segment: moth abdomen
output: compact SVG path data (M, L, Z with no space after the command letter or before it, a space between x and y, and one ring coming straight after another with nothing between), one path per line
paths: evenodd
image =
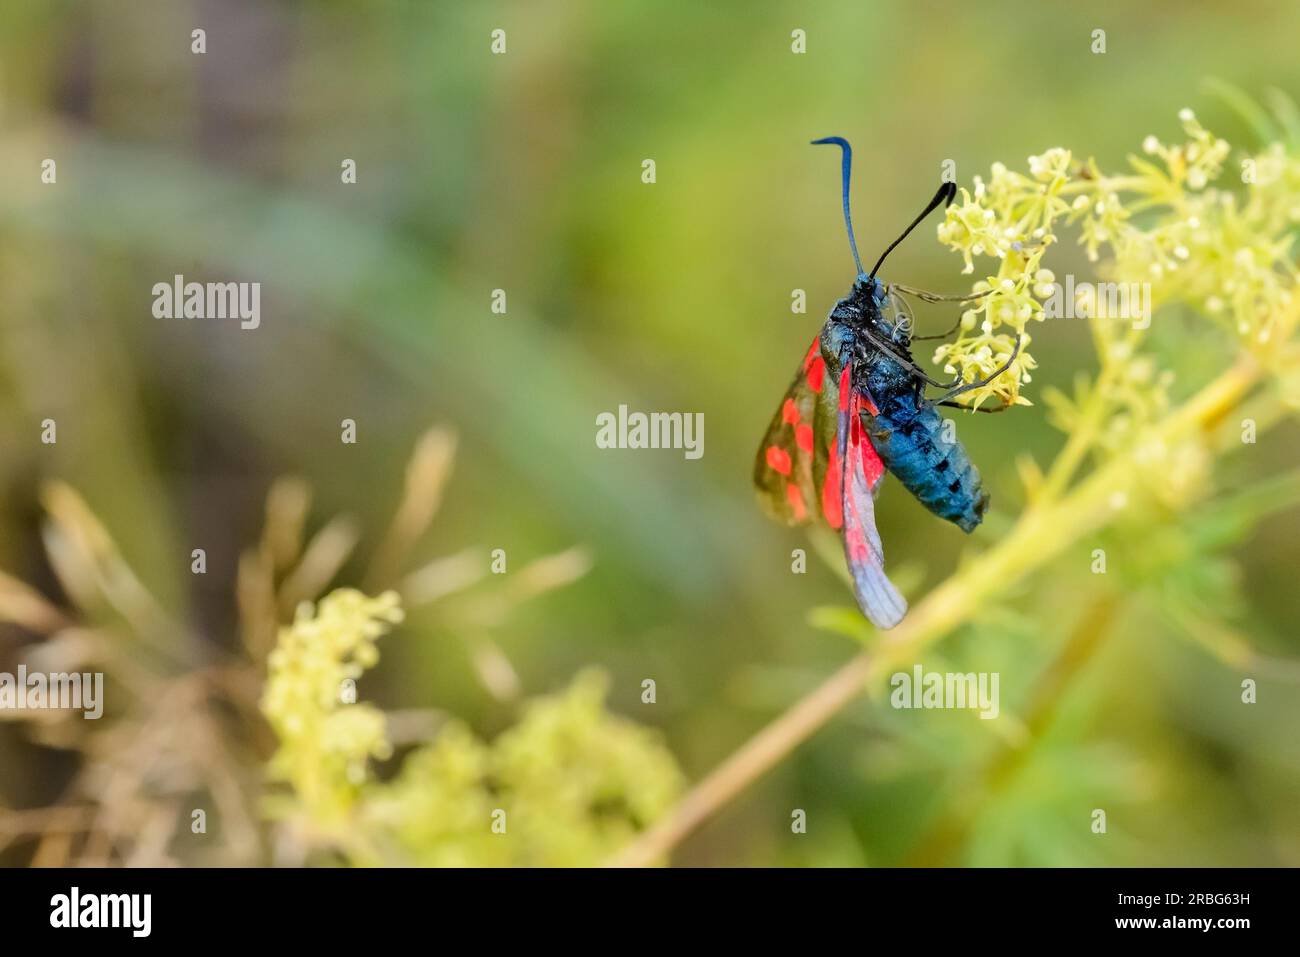
M926 404L907 408L892 404L867 425L872 442L886 468L931 512L956 524L968 533L981 523L989 498L983 488L979 473L961 443L949 437L943 419L933 406Z

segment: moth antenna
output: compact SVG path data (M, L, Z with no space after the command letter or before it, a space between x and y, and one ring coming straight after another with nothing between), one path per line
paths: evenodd
M849 188L850 184L852 151L850 145L843 137L832 136L812 141L812 145L832 144L839 146L842 150L842 204L849 242L858 274L862 273L863 269L856 244L850 211L850 203Z
M890 252L900 244L920 222L928 216L942 202L945 207L952 202L956 194L956 187L954 182L944 182L926 207L912 222L894 242L889 245L881 255L870 274L873 279ZM846 197L846 215L847 213L847 195Z

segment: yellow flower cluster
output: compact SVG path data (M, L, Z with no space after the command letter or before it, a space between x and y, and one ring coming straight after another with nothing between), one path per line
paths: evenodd
M297 610L293 624L280 629L277 645L268 658L268 676L260 706L281 743L267 770L273 779L289 782L308 816L323 830L340 826L366 777L368 759L387 757L390 752L382 713L368 705L355 703L355 681L378 660L377 639L403 618L397 593L389 591L373 599L353 589L339 589L324 597L317 606L304 602Z
M991 374L1007 360L1016 334L1022 335L1021 352L1007 374L963 397L973 407L991 399L1003 404L1028 402L1019 392L1035 365L1029 352L1028 322L1045 319L1044 302L1059 292L1055 275L1041 264L1062 225L1076 225L1089 260L1101 263L1102 278L1117 283L1145 284L1157 309L1182 301L1218 320L1250 348L1267 344L1293 295L1297 277L1290 244L1300 217L1300 161L1277 143L1241 162L1242 191L1214 186L1224 171L1230 145L1204 129L1189 109L1179 113L1186 141L1170 146L1149 135L1142 145L1147 158L1130 156L1131 173L1105 176L1093 159L1077 165L1069 151L1057 148L1029 158L1029 174L1016 173L997 163L987 184L978 176L938 227L938 240L963 256L967 274L975 271L978 256L997 260L996 271L977 280L973 291L988 293L963 314L959 338L936 349L934 361L967 383ZM1128 359L1146 326L1093 323L1104 358ZM1078 313L1088 317L1093 307L1080 300Z
M667 809L682 790L683 777L673 757L656 733L604 710L608 681L599 671L580 673L565 692L528 701L519 722L486 745L458 721L443 728L435 740L411 753L393 783L371 789L364 810L366 824L398 862L422 866L590 866L604 861Z
M289 793L268 799L268 812L296 824L295 836L308 847L340 852L350 863L435 866L594 865L615 852L671 805L685 782L673 756L655 732L605 711L608 680L598 671L582 672L565 692L524 702L520 720L489 744L480 740L460 721L445 722L433 739L409 752L392 781L378 781L370 771L370 759L392 755L382 712L355 699L355 680L377 661L376 640L403 616L395 592L374 598L343 588L326 596L316 608L304 603L291 626L282 629L271 657L262 707L281 744L269 767L272 779L289 784Z
M1069 211L1068 203L1059 195L1068 178L1069 152L1051 149L1042 155L1030 158L1030 175L1013 172L1002 164L994 164L989 182L975 176L973 191L962 188L960 201L949 207L946 218L938 227L939 241L962 254L967 274L975 271L975 257L988 256L998 260L997 272L977 280L972 291L985 294L962 314L959 338L936 349L933 360L965 383L987 377L1001 367L1015 351L1015 336L1020 335L1020 349L1007 372L985 387L967 393L963 400L975 407L992 398L999 404L1030 404L1020 393L1020 386L1031 381L1030 371L1037 366L1028 349L1033 339L1026 329L1029 320L1043 320L1043 284L1052 282L1052 274L1041 267L1043 256L1055 237L1051 230L1055 221Z

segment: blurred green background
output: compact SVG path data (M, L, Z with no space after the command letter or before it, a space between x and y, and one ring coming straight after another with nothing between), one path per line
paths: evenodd
M0 567L60 599L40 538L39 482L61 477L84 495L150 591L215 649L234 647L237 555L258 536L270 481L294 473L314 485L313 523L346 511L373 548L397 504L412 444L432 424L454 427L461 439L444 506L414 556L424 561L474 545L506 549L513 567L579 543L590 547L595 566L583 580L513 610L493 634L528 694L557 689L587 663L611 672L610 709L659 728L694 781L858 649L850 639L811 628L808 609L849 600L837 576L814 559L806 576L790 575L790 552L806 540L763 519L749 488L754 448L822 317L853 279L839 211L836 157L808 140L839 133L855 143L855 220L864 258L872 259L932 192L943 160L955 159L959 183L1059 144L1117 169L1148 133L1174 138L1181 106L1235 144L1250 139L1240 120L1201 91L1204 77L1300 92L1298 6L1167 2L1090 8L999 4L315 3L7 0L0 16ZM1239 705L1239 676L1187 641L1158 605L1122 584L1108 639L1060 703L1060 714L1027 767L982 804L972 833L931 860L987 864L1300 864L1295 684L1262 673L1259 705ZM971 712L898 712L862 699L680 847L678 864L895 865L919 860L999 734ZM1001 672L1003 711L1013 713L1080 611L1097 601L1092 582L1058 569L1039 574L985 621L950 638L924 665ZM512 713L477 680L463 637L432 608L387 637L362 694L390 708L444 708L490 737ZM1033 407L961 422L962 438L993 493L992 513L974 541L993 540L1019 508L1015 456L1048 462L1063 440L1045 421L1040 390L1093 367L1085 323L1061 321L1036 329ZM1236 544L1242 630L1263 653L1295 651L1298 512L1288 510ZM917 597L955 567L969 541L889 482L876 510L889 559ZM262 328L153 319L151 286L179 272L188 279L261 281ZM705 455L596 449L595 416L618 408L705 413ZM53 802L70 765L0 724L0 801L13 808ZM933 290L965 290L958 257L939 248L929 224L891 257L888 277ZM1293 468L1298 430L1289 422L1254 449L1244 476ZM0 667L21 659L32 636L10 627L0 633ZM1199 375L1226 353L1205 341L1180 357ZM1079 250L1064 243L1051 268L1091 275ZM917 315L923 333L947 329L953 315L933 306ZM1108 807L1112 833L1100 839L1087 830L1092 808ZM58 185L39 183L42 158L57 158ZM189 574L193 547L208 550L208 574ZM59 422L56 447L38 441L45 417ZM339 443L341 419L357 420L357 445ZM791 809L808 810L808 834L791 834ZM489 33L506 29L508 53L491 56ZM808 314L790 313L793 288L808 291ZM189 52L193 28L207 30L207 54ZM790 53L794 28L807 30L808 54ZM494 288L507 290L508 314L489 311ZM339 182L344 158L357 161L358 183ZM658 684L657 705L639 701L645 677ZM644 158L657 161L657 183L640 182ZM1090 52L1095 28L1107 30L1107 53ZM1087 547L1062 563L1087 568Z

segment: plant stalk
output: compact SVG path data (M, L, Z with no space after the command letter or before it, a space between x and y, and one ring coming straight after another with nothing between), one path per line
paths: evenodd
M928 594L897 627L883 635L878 646L851 659L823 683L767 725L689 791L671 811L610 861L612 866L647 866L661 859L686 836L759 777L767 772L864 690L970 619L983 603L1047 563L1092 531L1109 523L1115 494L1128 492L1134 485L1134 463L1124 454L1108 462L1060 498L1031 505L1004 538ZM1139 440L1173 444L1197 432L1208 440L1218 423L1247 396L1262 374L1257 361L1245 356L1154 426Z

